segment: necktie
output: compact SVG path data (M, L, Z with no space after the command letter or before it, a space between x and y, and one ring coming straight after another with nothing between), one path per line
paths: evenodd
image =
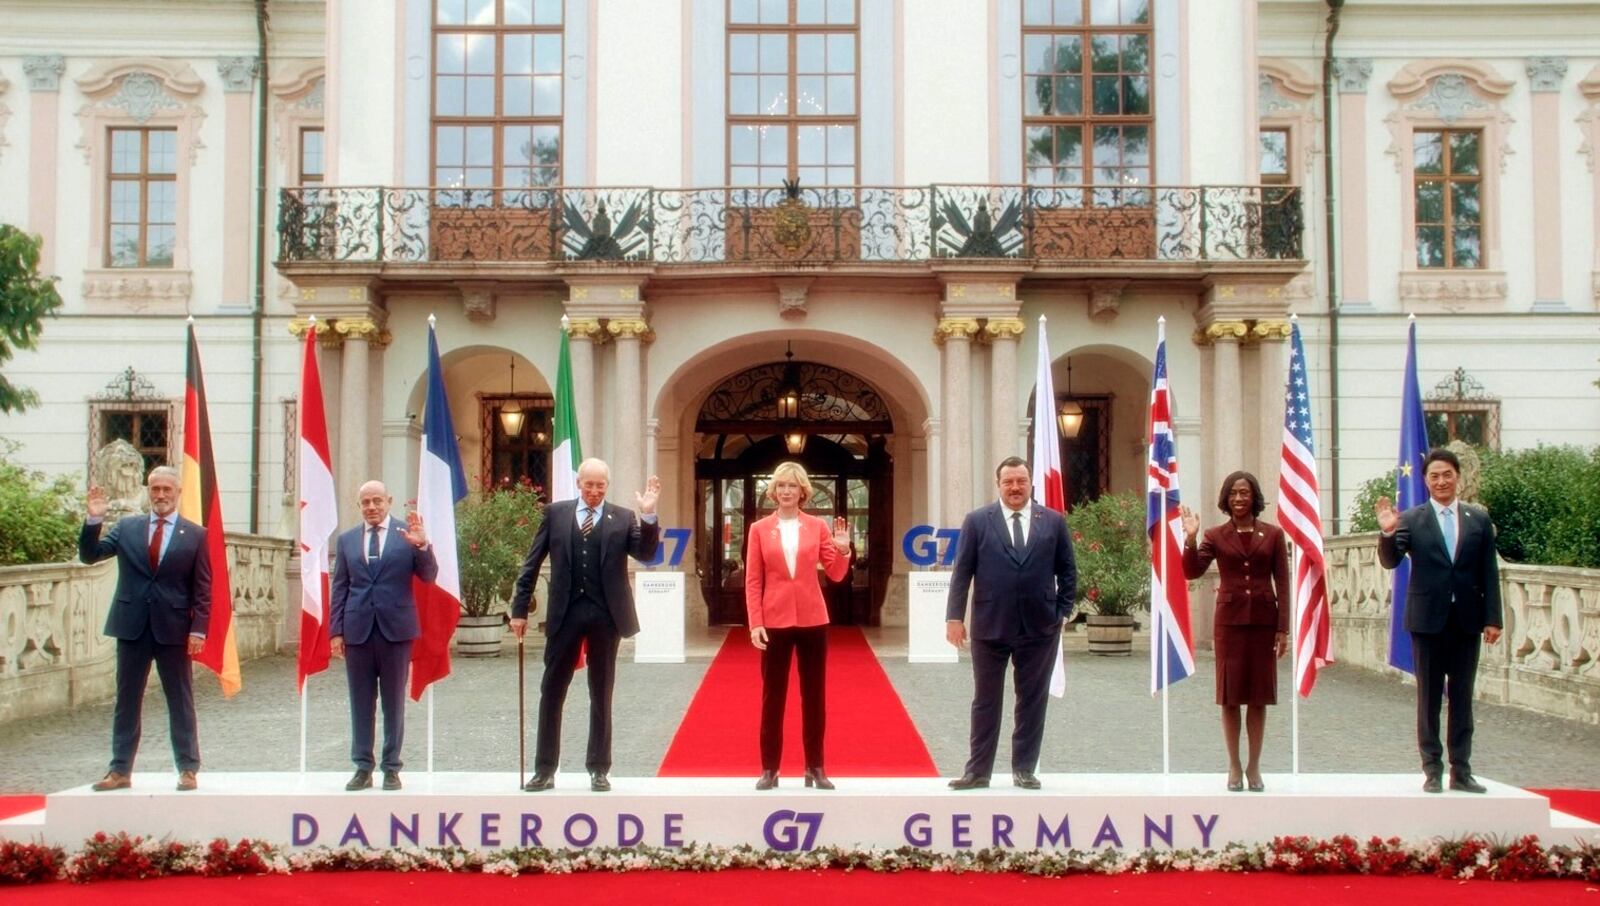
M1020 552L1024 547L1024 541L1020 513L1013 513L1011 517L1012 519L1012 537L1014 548Z
M150 540L148 553L150 567L152 571L156 570L159 564L164 535L165 517L158 517L155 524L155 528Z
M1441 510L1440 525L1448 553L1451 559L1455 558L1457 539L1456 527L1452 515L1454 509L1447 507Z
M581 524L580 529L581 534L586 537L593 528L595 511L592 507L584 507L584 518Z
M367 550L367 557L370 561L378 559L380 555L379 542L379 526L374 525L369 528L369 540Z

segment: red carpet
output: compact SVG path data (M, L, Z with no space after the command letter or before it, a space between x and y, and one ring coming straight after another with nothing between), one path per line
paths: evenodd
M1530 787L1528 791L1544 796L1549 799L1553 809L1593 823L1600 823L1600 790L1572 789L1535 789Z
M0 820L9 818L41 809L45 807L45 797L41 795L0 795Z
M1104 901L1119 904L1207 904L1314 903L1320 906L1382 902L1428 903L1448 902L1455 906L1513 906L1559 902L1600 904L1600 890L1581 881L1461 882L1424 877L1312 876L1273 874L1181 873L1057 878L920 872L893 873L732 870L712 873L672 872L588 873L510 878L470 874L375 872L312 873L289 876L166 879L150 881L108 881L82 885L60 882L4 889L6 905L116 903L120 906L170 906L175 902L226 904L398 903L467 901L490 902L532 895L550 902L647 902L655 906L717 902L760 902L763 906L911 902L934 903Z
M853 627L830 628L827 668L827 721L824 768L832 776L911 777L938 776L932 757L861 631ZM658 770L659 776L757 776L760 772L758 740L761 685L760 654L742 628L732 629L703 679ZM802 749L798 676L791 672L780 775L798 780L805 767Z

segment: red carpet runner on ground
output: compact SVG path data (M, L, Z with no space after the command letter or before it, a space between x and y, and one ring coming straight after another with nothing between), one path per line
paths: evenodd
M41 795L0 795L0 820L35 811L45 807L45 797Z
M824 767L831 776L900 777L938 776L931 755L861 631L853 627L830 628L827 668L827 720ZM761 772L758 741L761 687L759 651L750 643L747 630L736 628L731 630L701 683L658 770L659 777L756 776ZM797 675L791 670L780 776L798 781L804 771Z
M1595 823L1600 823L1600 790L1572 789L1542 789L1528 788L1529 791L1549 798L1552 809Z

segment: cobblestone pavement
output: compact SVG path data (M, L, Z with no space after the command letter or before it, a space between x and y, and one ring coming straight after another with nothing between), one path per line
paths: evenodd
M1068 635L1068 695L1050 702L1041 772L1159 772L1162 768L1161 703L1148 694L1149 666L1145 650L1123 659L1089 656L1080 633ZM1413 688L1397 678L1349 667L1325 668L1314 694L1300 709L1300 767L1305 772L1416 773ZM300 702L294 693L295 661L273 656L244 664L245 690L233 700L223 700L210 673L197 671L196 692L204 771L295 770L299 767ZM435 688L434 763L436 770L517 770L517 649L508 643L499 659L454 659L454 674ZM1479 702L1474 767L1483 776L1524 786L1600 788L1600 728ZM654 775L722 637L721 629L692 634L687 664L632 664L625 645L615 693L615 775ZM83 784L103 775L109 753L110 703L7 725L0 732L0 793L41 793ZM957 775L966 759L971 680L970 664L908 664L903 630L871 629L867 634L943 774ZM1168 703L1172 772L1223 772L1224 762L1209 654L1200 653L1197 675L1173 688ZM309 685L307 768L320 771L349 771L347 698L342 666L338 661L331 670L312 678ZM164 701L153 675L144 711L144 741L136 773L173 772ZM1290 709L1287 694L1269 711L1264 769L1269 774L1291 770ZM580 673L569 694L563 731L564 763L581 766L587 722L587 696ZM427 701L407 706L406 771L427 768ZM526 654L529 764L540 673L539 650ZM996 770L1008 768L1009 716L1003 730ZM1279 690L1290 688L1285 661Z

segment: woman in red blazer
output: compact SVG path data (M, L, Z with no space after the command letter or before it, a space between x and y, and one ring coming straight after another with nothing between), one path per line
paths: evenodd
M1267 705L1276 703L1277 679L1275 661L1286 655L1289 620L1289 565L1284 533L1276 526L1258 519L1265 500L1255 476L1239 470L1226 477L1219 493L1218 508L1230 516L1229 522L1206 531L1202 542L1196 546L1200 518L1186 507L1181 512L1186 539L1182 556L1186 578L1198 579L1215 559L1220 573L1214 616L1217 703L1222 706L1223 733L1229 759L1228 790L1242 791L1246 778L1253 793L1265 790L1259 767ZM1241 767L1239 750L1240 706L1245 708L1244 723L1248 733L1248 762Z
M775 468L767 493L777 506L777 512L752 524L747 538L745 587L751 643L762 652L762 699L760 741L762 773L755 788L765 790L776 787L781 758L783 722L792 654L798 653L807 788L834 789L823 770L824 696L828 615L818 575L819 565L835 583L846 577L850 564L850 530L845 518L835 519L831 535L825 520L801 511L800 506L812 496L812 487L804 468L795 462L783 462Z

